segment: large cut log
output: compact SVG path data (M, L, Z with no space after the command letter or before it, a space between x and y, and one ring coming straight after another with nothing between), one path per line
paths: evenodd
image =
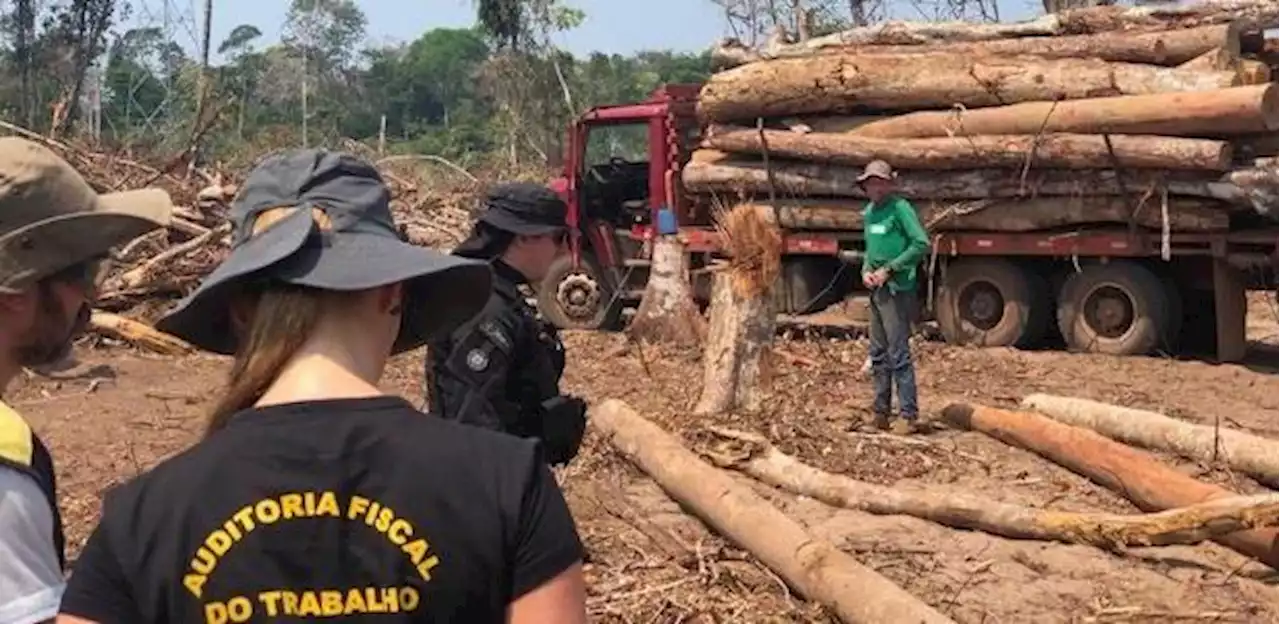
M808 57L825 54L919 54L923 52L968 55L1001 55L1034 56L1045 58L1092 58L1108 61L1173 66L1181 65L1217 49L1222 54L1222 65L1217 67L1197 65L1190 67L1198 69L1225 69L1240 55L1240 24L1225 22L1184 29L1134 33L1126 32L1107 32L1094 34L1011 38L980 41L962 41L898 45L868 45L786 46L756 54L739 45L723 43L712 51L719 67L730 67L771 58L787 58Z
M676 235L664 235L655 239L651 259L651 271L640 304L626 331L632 337L650 341L684 345L699 345L707 329L693 297L689 280L688 259L684 245Z
M1091 431L1057 422L1034 413L1009 411L954 402L943 409L943 419L954 426L984 433L1005 443L1034 452L1123 496L1145 511L1160 511L1235 496L1233 492L1217 486L1199 481L1161 463L1150 454L1113 441ZM1214 541L1277 568L1277 529L1268 527L1216 537Z
M799 133L780 130L760 130L729 126L711 126L704 140L706 146L723 152L756 155L766 152L789 159L862 166L874 160L884 160L897 169L928 169L943 170L1035 166L1047 168L1088 169L1118 167L1147 169L1224 171L1230 169L1232 162L1231 146L1227 141L1142 135L1107 136L1088 134L1051 133L1040 135L995 135L901 139L887 139L835 133Z
M925 227L931 231L963 231L1028 232L1088 224L1134 224L1147 229L1160 230L1164 226L1159 197L1147 197L1136 211L1128 198L1114 196L1052 196L1020 199L1004 199L947 201L923 200L913 202ZM833 199L786 199L773 202L758 200L750 204L787 230L816 230L861 231L865 201ZM1197 232L1226 231L1229 226L1229 216L1216 200L1178 197L1169 199L1168 224L1171 232Z
M1041 413L1059 422L1090 429L1118 441L1151 449L1172 452L1196 461L1209 462L1221 461L1231 468L1249 474L1274 487L1280 480L1280 444L1274 439L1266 439L1227 428L1197 425L1173 419L1158 413L1112 405L1078 398L1033 393L1023 399L1021 406Z
M1049 196L1097 196L1141 194L1164 188L1171 194L1222 200L1233 206L1250 209L1262 214L1276 215L1277 192L1275 167L1252 166L1219 175L1200 172L1129 171L1118 177L1114 170L1092 170L1032 169L1024 178L1019 171L1004 169L978 169L963 171L902 171L896 182L899 191L908 199L976 199ZM682 181L687 192L766 195L772 191L780 195L805 196L866 197L855 181L861 170L857 168L797 162L774 163L770 173L760 162L714 161L705 157L699 161L691 161L682 171Z
M1172 30L1194 28L1208 24L1235 22L1248 32L1275 28L1280 14L1275 3L1267 0L1233 0L1224 2L1206 2L1188 6L1148 6L1134 7L1102 6L1058 12L1027 21L1011 23L935 22L892 21L854 28L787 46L779 46L765 52L765 56L783 56L805 50L862 45L919 45L961 41L983 41L1022 37L1051 37L1061 35L1096 33L1142 29Z
M607 400L591 409L590 425L601 431L611 444L658 483L674 500L706 522L709 526L755 556L799 594L831 609L843 622L866 624L909 621L913 624L954 624L951 620L826 541L818 539L759 495L699 458L669 434L618 400Z
M1259 214L1275 221L1280 214L1280 198L1277 194L1277 190L1280 186L1280 171L1277 159L1273 157L1255 159L1253 166L1237 169L1225 175L1221 181L1212 185L1222 195L1236 194L1237 199L1233 201L1242 205L1247 202Z
M1052 132L1141 134L1193 137L1237 135L1266 132L1274 134L1277 128L1277 93L1275 83L1196 92L1106 97L1054 102L1032 102L969 110L923 111L883 118L846 122L850 133L862 136L888 138L966 136ZM826 121L826 128L816 121L811 125L819 129L831 129L838 122Z
M1179 65L1180 69L1199 71L1211 71L1232 69L1239 58L1239 49L1233 50L1219 46Z
M715 267L709 311L710 327L703 356L704 378L702 391L694 412L700 415L736 410L752 412L760 409L768 374L768 355L775 332L776 314L774 307L773 286L778 280L781 268L782 234L775 222L748 206L735 206L719 216L717 225L729 262Z
M1193 544L1238 531L1277 526L1280 496L1274 493L1217 499L1182 508L1149 514L1132 515L1062 512L1017 505L957 492L951 487L898 485L891 487L868 483L820 470L778 450L761 436L713 427L712 432L725 441L705 453L718 466L735 469L772 486L834 506L880 515L908 515L959 529L977 530L1004 537L1086 544L1110 550L1124 547Z
M841 54L802 59L781 59L749 64L712 75L701 89L697 111L704 120L723 122L799 114L849 112L859 110L906 110L934 108L999 106L1018 102L1209 90L1237 86L1239 78L1234 71L1204 72L1126 63L1112 63L1091 59L1043 59L1032 57L971 57L941 54L901 55L853 55Z

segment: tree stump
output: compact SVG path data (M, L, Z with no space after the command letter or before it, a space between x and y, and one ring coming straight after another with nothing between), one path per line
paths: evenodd
M706 327L693 297L689 281L688 261L683 242L679 240L678 235L665 235L655 239L651 262L650 275L639 307L626 332L631 338L690 346L700 343L706 331Z
M704 381L701 397L695 409L696 414L703 415L733 410L754 411L760 408L768 372L767 356L775 334L776 318L773 296L773 287L779 276L782 239L779 229L751 205L743 204L722 214L717 226L731 260L714 268L710 315L710 329L704 351Z

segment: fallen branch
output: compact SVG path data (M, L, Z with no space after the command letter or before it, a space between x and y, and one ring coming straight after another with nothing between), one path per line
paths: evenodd
M165 355L182 355L190 353L194 350L190 345L178 338L158 330L147 324L110 313L96 310L92 312L89 325L91 329L126 341L130 343L153 352Z
M955 528L975 530L1011 538L1086 544L1112 551L1124 547L1193 544L1237 531L1278 525L1279 494L1223 498L1173 510L1141 515L1126 515L1058 512L1021 506L954 492L949 489L887 487L864 482L820 470L782 452L759 435L718 428L709 429L726 442L707 455L721 467L735 469L775 487L834 506L881 515L908 515Z
M215 238L230 231L230 224L224 224L217 228L210 230L195 238L169 248L151 258L141 265L130 270L119 277L120 289L128 289L140 287L146 280L149 274L155 267L200 248L215 241Z
M1172 452L1193 460L1207 462L1221 460L1232 469L1247 473L1274 487L1280 479L1280 446L1275 439L1266 439L1226 428L1197 425L1176 420L1158 413L1117 406L1078 398L1033 393L1022 400L1022 407L1039 412L1059 422L1089 429L1116 440L1150 449Z
M1034 413L1009 411L954 402L943 409L942 418L951 425L987 434L1005 443L1034 452L1123 496L1145 511L1159 511L1201 503L1215 499L1235 497L1235 493L1215 485L1202 482L1164 465L1147 453L1108 439L1090 431L1057 422ZM1239 532L1214 537L1214 541L1277 568L1277 529L1273 527Z
M907 622L914 624L951 623L949 619L871 569L864 566L826 541L819 540L760 496L704 462L659 427L640 416L620 400L608 400L592 408L590 422L631 461L652 477L671 497L704 520L710 526L744 548L779 575L800 594L830 608L843 622L858 623Z

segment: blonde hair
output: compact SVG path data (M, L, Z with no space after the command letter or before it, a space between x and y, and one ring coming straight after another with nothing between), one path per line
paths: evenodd
M211 434L225 427L231 416L254 405L279 375L283 368L309 338L323 315L328 299L345 294L273 281L252 286L242 291L243 303L249 311L247 322L235 328L239 343L226 389L210 414L205 435ZM255 217L250 236L256 236L301 208L289 206L268 209ZM332 222L321 209L311 208L312 225L322 231L332 230Z

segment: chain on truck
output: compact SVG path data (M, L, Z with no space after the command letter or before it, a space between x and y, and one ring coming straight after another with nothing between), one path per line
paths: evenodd
M1071 350L1126 355L1181 349L1215 353L1218 361L1239 361L1245 356L1246 291L1276 288L1279 237L1276 228L1208 233L1155 233L1120 225L1025 233L953 231L931 233L932 249L923 266L923 318L935 319L948 343L1027 347L1058 344ZM551 270L539 289L538 308L562 328L605 329L618 325L624 309L638 304L648 277L650 250L660 212L670 207L687 250L694 296L704 302L709 298L710 276L701 271L720 251L712 221L712 199L682 191L680 173L702 136L695 108L700 84L671 84L657 88L645 102L592 108L569 125L563 175L550 184L568 203L572 251ZM862 244L860 230L784 228L785 251L776 295L779 312L795 315L812 313L860 294L859 266Z

